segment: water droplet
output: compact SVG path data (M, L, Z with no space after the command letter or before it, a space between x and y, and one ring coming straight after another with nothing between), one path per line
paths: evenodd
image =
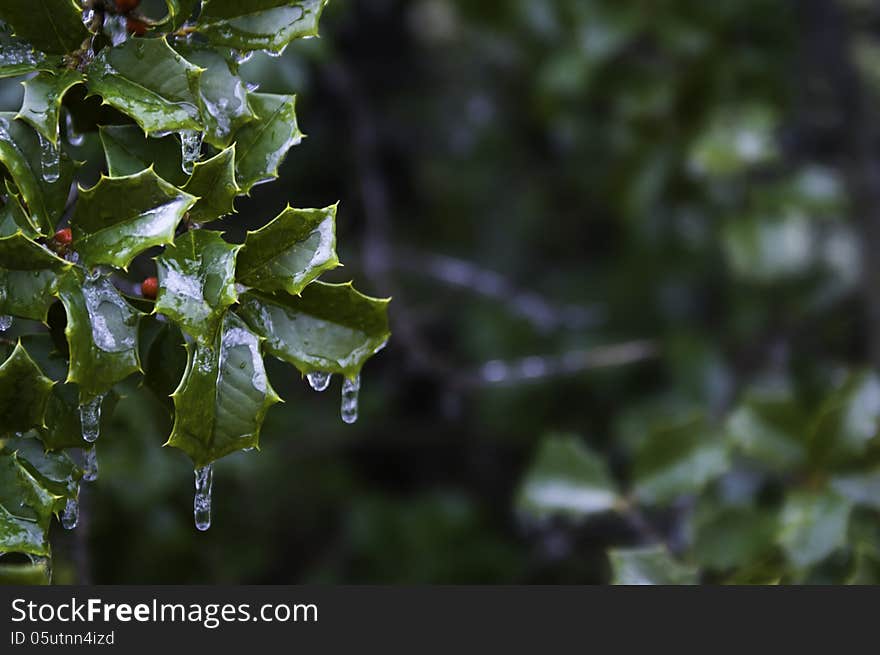
M14 320L12 316L4 315L0 315L0 332L4 332L8 330L13 326Z
M38 133L38 138L41 151L41 173L43 180L50 184L56 182L60 177L60 149L53 146L51 142Z
M254 51L247 51L245 52L233 50L232 54L238 64L242 65L250 61L254 54Z
M67 113L65 118L66 136L68 142L71 146L78 147L82 145L85 139L84 135L77 132L71 114Z
M267 50L263 50L263 53L268 56L274 58L278 58L283 56L286 50L287 46L286 45L278 51Z
M205 531L209 529L211 524L211 510L213 478L213 464L208 465L195 470L194 518L196 527L199 531Z
M341 416L342 420L348 424L352 424L356 422L358 417L358 403L360 387L361 383L359 374L352 379L345 378L342 389Z
M98 439L100 432L101 409L104 395L100 395L90 401L79 406L82 431L83 438L89 443L93 443Z
M97 455L97 446L93 446L93 447L84 451L83 472L83 479L88 482L92 482L97 481L99 470Z
M306 374L307 379L309 384L313 390L320 392L326 391L330 384L332 378L332 374L328 372L317 371Z
M104 19L103 30L105 34L110 40L113 46L118 46L124 43L128 38L127 19L124 15L107 13Z
M181 141L182 167L184 172L189 176L193 173L195 163L200 159L202 146L203 136L201 132L189 130L179 132L179 137Z
M76 498L69 498L67 501L61 517L61 522L64 529L70 530L74 529L77 525L79 517L79 508L78 497Z

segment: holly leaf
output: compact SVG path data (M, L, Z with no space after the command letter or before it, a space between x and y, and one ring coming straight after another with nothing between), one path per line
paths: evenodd
M61 57L51 57L34 49L29 43L13 36L0 25L0 78L12 77L25 75L40 70L53 69L60 65Z
M196 163L189 181L181 189L199 199L189 212L190 220L195 223L205 223L213 221L234 212L234 200L240 191L235 179L235 146L233 145L208 160Z
M805 569L821 561L846 543L846 537L852 505L849 500L830 491L822 492L796 492L789 495L786 500L781 513L778 541L791 565L798 569Z
M139 127L132 125L122 126L99 126L99 133L104 149L109 175L113 177L123 177L132 175L153 167L159 176L178 187L186 183L187 177L182 168L181 145L175 138L170 136L161 138L147 137Z
M129 116L149 135L167 132L202 129L198 107L198 81L203 71L187 61L172 49L164 39L132 39L119 46L103 49L87 67L87 81L90 92L101 96L106 103Z
M814 460L833 466L861 460L866 450L880 432L880 377L868 371L852 373L823 403L810 431L809 442L810 453Z
M698 580L698 573L695 567L682 564L674 559L664 546L649 546L644 547L625 549L617 549L609 551L609 558L613 573L612 584L619 585L681 585L696 584Z
M125 269L137 255L152 247L172 243L177 225L197 199L161 179L151 168L136 174L119 178L103 177L92 189L81 189L75 211L70 223L76 250L85 265L91 267L103 264Z
M268 292L285 291L290 294L297 295L323 272L337 267L339 262L336 252L335 220L337 209L335 205L321 209L296 209L289 207L272 221L259 230L248 233L238 260L237 277L242 284Z
M189 359L186 374L174 394L175 420L172 434L166 445L181 449L189 455L198 469L232 452L258 446L260 429L268 409L280 399L270 385L265 369L258 336L251 332L235 314L227 313L222 326L211 345L188 344Z
M72 270L60 278L58 294L65 308L67 316L66 336L70 352L70 366L66 382L78 384L81 402L85 402L103 394L130 375L141 370L137 345L139 320L142 314L125 301L110 280L105 277L94 279L83 279L83 275L77 270Z
M27 122L48 141L57 146L60 132L59 127L60 111L65 94L74 86L83 82L83 77L81 73L75 70L64 69L57 72L41 72L34 77L24 82L24 97L22 107L16 117Z
M82 47L89 34L82 21L82 11L77 9L72 0L4 0L0 5L0 20L5 22L12 28L14 35L30 43L39 50L47 53L64 54L74 51Z
M566 516L577 520L614 509L619 501L619 495L604 460L585 446L580 438L572 435L552 435L544 439L518 494L517 506L521 512L540 520L555 516Z
M297 367L304 375L313 372L339 373L351 378L358 374L367 360L382 349L390 337L387 312L389 300L366 297L354 289L350 283L338 285L314 282L305 288L300 296L292 296L282 292L274 295L253 291L243 294L237 311L257 334L266 339L266 350L276 357Z
M46 377L19 342L12 353L0 367L0 414L3 418L0 427L0 433L24 432L36 427L43 427L47 404L54 382Z
M65 261L21 233L17 233L11 236L0 238L0 314L46 322L49 308L54 300L53 296L56 277L57 273L71 266L69 262Z
M178 326L171 322L161 322L152 317L147 317L142 323L141 337L142 359L144 371L144 383L168 408L173 415L172 395L186 372L187 364L187 354L184 346L185 340Z
M199 81L199 98L201 113L205 128L205 141L218 148L225 148L230 144L233 135L244 125L254 120L255 116L248 102L248 93L244 83L237 73L237 66L230 61L227 54L214 49L187 43L174 45L180 54L193 64L205 69Z
M173 247L169 247L156 260L158 272L159 290L154 312L166 315L178 324L183 330L203 345L213 342L227 308L237 301L235 282L236 253L242 247L225 242L218 232L207 230L192 230L177 238Z
M10 193L6 196L4 204L0 208L0 237L8 237L20 232L25 235L31 238L35 238L39 236L37 232L31 224L27 215L17 195Z
M260 50L279 52L294 39L306 37L317 36L319 19L328 0L251 0L245 3L238 0L205 0L196 25L197 30L206 36L211 43L245 51Z
M51 581L51 570L48 558L39 558L38 561L27 563L7 563L0 559L0 585L25 585L29 586L42 585L48 585Z
M38 231L45 235L51 234L64 211L73 179L73 164L65 154L54 147L29 125L21 121L14 120L15 116L7 112L0 112L0 162L6 167L22 196L31 218L31 222Z
M256 113L259 120L245 125L235 133L234 141L237 145L237 180L242 193L248 193L253 186L278 177L278 168L291 147L300 143L304 135L299 131L295 110L295 96L252 93L249 97L251 107Z
M175 30L182 26L193 14L200 0L165 0L168 9L168 13L166 17L162 22L167 25L173 30Z

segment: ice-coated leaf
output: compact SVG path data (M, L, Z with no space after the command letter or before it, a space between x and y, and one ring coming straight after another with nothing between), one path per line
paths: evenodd
M812 427L809 444L812 457L816 460L835 465L859 460L880 431L880 380L876 374L866 371L854 372L824 402Z
M20 120L15 120L15 114L0 111L0 161L7 169L27 206L31 221L35 228L45 235L54 233L55 226L63 214L73 180L74 168L69 158L44 139L29 125Z
M186 183L187 177L182 168L181 146L177 139L171 136L161 138L147 137L139 127L132 125L99 127L100 136L104 149L109 175L113 177L124 177L138 173L153 166L157 174L165 180L179 187Z
M61 61L60 57L47 55L34 49L30 44L13 36L0 24L0 78L25 75L39 70L54 69L60 65Z
M235 146L233 145L210 159L195 164L192 175L182 189L186 192L199 198L195 205L190 209L189 217L192 222L199 224L214 221L235 211L234 204L235 197L240 193L235 178Z
M265 338L267 350L272 355L297 367L304 375L314 372L339 373L351 378L357 375L367 360L382 349L390 337L387 309L389 300L372 298L362 295L349 284L336 285L314 282L305 288L300 296L292 296L282 292L274 295L257 292L248 292L240 297L239 313L256 333Z
M235 133L234 140L237 146L237 180L243 194L248 193L253 186L278 177L278 169L290 148L300 143L304 135L299 131L295 110L295 96L252 93L249 97L251 107L257 115L257 120L245 125Z
M677 562L664 546L649 546L635 548L610 550L608 554L613 573L612 584L619 585L689 585L698 583L698 573L696 568Z
M108 391L117 383L140 370L137 341L139 320L142 314L127 303L109 279L102 277L93 280L84 278L79 271L73 270L59 278L59 294L67 314L67 325L65 332L70 352L70 365L67 382L79 385L81 401L88 401Z
M297 295L323 272L337 267L339 262L336 252L335 220L337 209L335 205L321 209L296 209L288 207L279 216L259 230L248 233L238 260L237 278L242 284L267 292L285 291L290 294Z
M24 431L43 426L47 403L53 386L53 381L46 377L19 342L12 353L0 367L0 430L0 434L7 434Z
M181 449L189 455L198 469L230 453L258 445L260 429L268 409L279 400L267 377L262 355L260 339L234 314L228 312L214 342L208 346L188 344L189 358L186 374L174 394L175 420L172 434L166 445Z
M541 444L533 464L522 484L518 497L517 506L525 514L540 519L560 515L579 519L614 509L619 500L615 484L603 459L586 447L580 438L572 435L552 435L545 438Z
M32 125L42 136L56 146L59 138L59 120L62 103L65 95L72 87L82 82L84 78L80 72L74 70L64 69L57 72L42 72L24 83L24 97L22 107L17 116Z
M36 320L45 322L49 307L53 301L54 282L57 272L69 268L70 264L19 232L11 236L0 238L0 314Z
M196 25L198 31L205 35L211 43L241 50L266 50L278 52L294 39L317 35L320 16L328 0L252 0L245 2L238 0L206 0Z
M120 179L103 177L93 188L81 190L71 223L75 247L85 265L91 267L103 264L125 269L137 255L152 247L172 243L177 225L197 199L160 178L152 168Z
M213 342L227 308L237 301L235 282L236 253L242 247L226 243L218 232L207 230L192 230L176 239L173 247L168 247L156 260L158 272L159 288L155 311L172 319L187 333L205 346Z
M148 134L201 129L198 105L198 80L203 70L188 62L172 49L164 39L132 39L119 46L103 49L87 68L87 81L90 92L99 94L106 103L131 117Z
M29 42L37 49L46 53L61 54L72 52L80 48L89 35L82 21L81 12L71 0L1 0L0 5L0 19L11 27L15 36Z
M694 418L680 424L654 430L640 446L635 456L633 481L635 494L639 501L648 504L663 504L671 502L681 495L700 491L704 486L725 472L729 466L729 454L726 444L702 418Z
M249 105L246 86L237 73L237 64L230 61L228 54L208 47L184 43L174 46L185 59L195 65L205 69L199 81L199 97L201 113L205 128L205 141L218 148L223 148L229 145L233 135L244 125L254 120L255 116Z
M782 509L778 542L792 566L798 569L805 569L823 560L839 547L846 543L846 535L852 506L849 500L830 491L822 492L796 492L789 495Z

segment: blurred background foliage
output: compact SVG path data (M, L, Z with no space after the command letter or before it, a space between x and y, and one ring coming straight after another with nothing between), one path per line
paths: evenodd
M279 63L260 54L242 67L243 76L269 93L297 89L300 120L309 137L285 162L280 182L256 189L227 224L239 234L290 204L321 207L340 199L338 280L356 278L367 293L395 296L391 347L365 369L360 422L341 424L337 399L314 393L280 366L268 372L286 403L270 412L260 453L239 454L216 463L214 525L207 534L195 534L191 519L192 473L184 456L160 448L171 427L166 409L131 384L101 442L101 479L84 492L80 530L55 534L55 580L107 583L435 583L880 582L880 257L880 154L876 105L880 92L880 11L868 0L551 0L333 0L325 16L321 39L295 43ZM0 105L18 108L20 88L0 87ZM89 137L78 158L98 158L97 142Z

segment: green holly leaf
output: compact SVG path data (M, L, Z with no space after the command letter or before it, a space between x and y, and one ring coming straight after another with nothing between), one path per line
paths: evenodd
M206 230L192 230L177 238L173 247L169 247L156 260L158 272L159 288L155 311L171 318L188 334L203 345L213 342L227 308L237 301L235 278L236 254L241 247L227 243L218 232Z
M24 97L22 107L17 117L29 123L46 139L57 147L60 132L59 127L60 111L65 94L74 86L83 82L82 74L74 70L64 69L56 73L50 72L41 72L34 77L24 82Z
M29 125L19 120L14 120L15 116L7 112L0 112L0 162L6 167L20 192L27 207L33 226L45 235L52 234L65 209L74 173L72 163L66 155L54 147Z
M202 128L198 107L198 81L203 71L184 59L170 47L164 39L132 39L119 46L103 49L87 67L87 81L90 92L101 96L106 103L129 116L149 135L160 133L187 130L198 130Z
M199 81L199 97L201 113L205 128L205 141L218 148L225 148L230 144L233 135L243 126L256 118L248 102L248 93L244 83L237 73L237 66L228 59L228 54L207 47L185 43L174 45L182 56L195 65L205 69Z
M297 367L304 375L313 372L339 373L351 378L358 374L367 360L383 348L390 336L387 311L389 300L366 297L355 290L350 283L338 285L314 282L305 288L300 296L292 296L282 292L274 295L254 291L241 295L238 312L258 335L265 338L267 351L276 357Z
M580 519L612 510L618 505L619 497L615 484L603 459L587 448L579 437L571 435L551 435L543 440L518 495L517 505L520 511L541 520L554 516L565 516L576 519Z
M84 264L89 267L103 264L125 269L137 255L152 247L172 243L176 228L185 214L196 202L196 198L182 191L160 178L152 168L120 179L103 177L92 189L81 189L74 214L70 222L76 250Z
M304 135L299 131L295 110L295 96L252 93L249 97L251 107L256 113L259 120L245 125L235 133L234 141L237 145L237 180L243 194L248 193L253 186L277 178L279 167L290 148L300 143Z
M109 176L114 177L125 177L141 172L153 166L157 174L167 181L179 187L186 183L187 176L182 167L181 147L178 140L170 136L161 138L147 137L139 127L132 125L122 126L99 126L99 132L105 153Z
M0 78L22 76L36 71L57 68L61 62L61 57L51 57L34 49L31 44L13 36L0 25Z
M125 301L108 278L85 279L78 270L72 270L60 278L58 294L66 310L67 324L65 331L70 353L70 366L66 382L78 384L81 403L90 400L107 392L117 383L140 370L137 341L138 337L138 323L142 314Z
M178 326L171 322L160 322L154 317L148 317L143 321L140 341L142 345L142 358L144 373L144 383L168 408L173 415L172 395L186 372L187 364L187 354L184 346L185 340Z
M25 585L29 586L44 585L50 584L51 580L51 571L48 558L38 558L38 561L27 563L7 563L0 559L0 585Z
M235 146L233 145L210 159L195 164L193 172L188 182L181 189L199 199L189 212L191 222L199 224L214 221L235 211L234 201L240 190L235 179Z
M694 567L680 563L674 559L664 546L648 546L636 548L612 550L608 552L613 574L612 584L619 585L683 585L698 584L698 571Z
M639 447L635 455L634 470L634 492L639 501L648 504L668 504L681 495L698 492L709 483L727 471L730 463L727 445L702 418L696 417L679 424L654 430Z
M46 407L54 382L46 377L19 342L13 352L0 367L0 415L2 419L0 434L27 431L34 427L43 427L46 411Z
M35 238L39 236L37 232L31 224L18 196L15 194L11 193L6 196L5 201L0 208L0 237L6 237L11 236L20 232L26 236L31 238Z
M264 50L279 52L294 39L306 37L317 36L320 16L328 0L254 0L247 2L236 0L206 0L196 24L198 31L206 36L211 43L241 50Z
M13 316L46 322L48 310L53 301L54 286L57 273L72 265L19 232L11 236L0 238L0 314Z
M289 207L272 221L259 230L248 233L238 260L237 278L242 284L267 292L284 291L295 296L323 272L337 267L339 262L336 252L335 220L337 209L335 205L321 209L296 209Z
M71 0L4 0L0 5L0 20L5 22L12 28L14 35L28 42L41 51L54 54L65 54L77 50L83 46L85 40L90 36L82 21L82 11L75 6Z
M77 498L79 491L79 482L81 478L81 472L67 454L61 452L57 453L48 452L34 431L24 436L6 440L5 449L16 452L19 461L45 489L49 491L56 499L53 511L57 513L63 510L67 498Z
M173 30L180 28L193 14L200 0L165 0L168 10L168 14L162 22L167 25Z
M232 452L258 446L260 429L268 409L280 399L270 385L263 362L260 339L234 314L228 313L212 345L188 344L189 358L186 374L174 394L175 420L172 434L166 445L181 449L189 455L198 469Z
M846 537L852 505L849 500L830 491L822 492L796 492L789 495L781 511L778 541L791 565L798 569L805 569L821 561L846 543Z

